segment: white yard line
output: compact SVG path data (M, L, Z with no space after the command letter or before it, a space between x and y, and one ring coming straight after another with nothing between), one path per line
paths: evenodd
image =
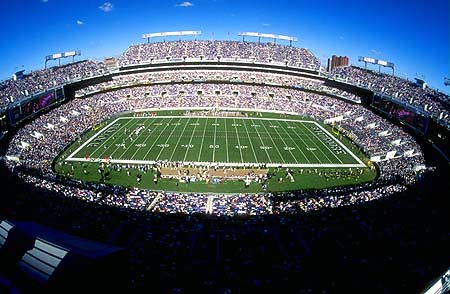
M304 157L309 164L310 162L310 161L308 157L302 150L297 143L292 137L288 131L286 131L286 130L278 120L277 122L280 126L290 138ZM303 142L305 145L305 146L307 145Z
M322 141L312 130L305 126L304 126L308 131L308 132L312 134L312 136L318 140L340 163L343 163L341 159ZM330 162L334 162L325 154L325 152L317 145L316 140L312 142L320 149L321 153L325 155ZM331 136L332 135L325 131L325 133L327 136ZM317 124L316 125L317 127Z
M280 135L277 129L278 128L274 128L277 134L282 141L286 148L287 147L288 147L283 137L281 136ZM298 159L295 156L290 149L286 150L291 154L291 156L295 159L296 163L299 163Z
M203 147L204 140L207 126L208 121L208 117L206 120L204 129L201 143L200 148L199 154L198 157L198 161L200 161L202 151Z
M169 160L170 161L172 161L174 155L176 150L178 147L180 141L183 136L187 126L189 124L190 120L190 118L189 118L183 129L183 130L179 137L176 145L172 152L171 156ZM168 139L172 136L173 130L172 132ZM185 147L188 149L189 149L189 146Z
M158 129L159 126L157 126L152 130L150 131L148 135L145 139L143 143L147 142L150 137L154 133L156 129ZM140 151L140 148L136 148L136 150L131 157L132 160L136 154ZM155 120L153 119L151 123L149 125L151 126L154 122ZM137 140L137 139L140 137L136 138L136 142Z
M316 136L314 134L308 127L309 126L301 126L304 128L310 133L314 135L313 136L316 140L311 140L312 144L317 148L319 152L323 154L326 159L331 162L333 162L333 161L319 146L316 142L317 140L320 141L320 143L326 147L322 140ZM334 157L338 159L338 161L342 164L342 161L338 158L337 158L335 154L333 152ZM305 134L306 135L311 138L309 135Z
M175 130L178 126L179 125L175 125L175 126L172 130L170 134L167 138L164 144L167 144ZM161 149L156 158L157 161L159 158L159 157L164 149L165 148L161 148ZM180 119L176 122L179 123ZM168 126L167 124L166 127ZM170 126L170 123L169 124ZM181 136L180 137L181 139ZM175 147L176 149L176 146Z
M286 163L286 161L284 157L282 155L277 145L274 141L272 137L268 131L264 123L262 123L262 124L273 144L275 148L280 156L282 161L284 162L282 163Z
M257 129L257 127L255 127L255 130L260 140L262 145L264 146L265 145ZM273 162L271 158L270 157L269 153L268 153L267 149L264 149L264 151L265 151L269 161L272 163ZM255 124L255 123L252 119L252 124L256 125Z
M121 137L114 139L111 145L111 146L115 146L113 145L122 138L123 139L127 139L123 137ZM112 159L112 155L115 154L120 147L117 146L115 150L109 155ZM139 122L139 120L136 120L138 121L133 124L131 124L131 128L135 127ZM127 124L128 126L128 123Z
M130 141L131 141L129 146L124 150L126 151L123 151L119 157L120 160L123 156L133 145L145 132L142 132L142 133L137 136L139 137L137 137L133 140L130 139ZM113 151L114 152L110 154L110 157L113 157L113 153L114 155L120 147L118 147ZM139 148L136 149L139 150ZM132 160L132 157L131 158Z
M306 148L310 148L310 147L306 142L305 138L304 138L297 133L298 132L293 132L302 142L305 146ZM321 162L321 161L317 155L313 152L309 153L311 154L316 158L317 162ZM308 141L313 142L313 140L309 138L308 137ZM310 162L310 160L308 159L309 164ZM306 158L308 158L308 157L307 155ZM303 125L302 127L304 127Z
M214 135L213 146L214 144L213 148L214 146L213 151L213 155L212 162L216 161L215 160L215 153L216 147L215 149L216 144L216 140L217 128L217 117L216 117L214 125Z
M349 150L347 146L346 146L334 136L330 133L324 128L319 124L316 122L312 122L323 131L329 135L336 143L355 159L358 163L362 165L362 167L366 167L366 165L362 162L360 158L356 156L353 152Z
M144 157L144 161L146 157L147 157L151 150L159 139L164 132L170 124L172 122L173 118L172 119L171 118L169 122L164 128L164 129L158 136L154 141L152 145L147 151ZM163 149L162 147L161 149Z
M101 144L92 152L90 156L94 156L95 153L102 147L107 143L108 143L113 136L111 136L107 139ZM127 127L133 120L128 120L128 122L127 122L118 129L114 134L115 135L122 129ZM118 138L112 140L112 142L110 146L114 146L115 143L123 137L119 136ZM131 126L135 125L140 121L133 121L135 122L131 124ZM113 153L120 147L116 147L113 152ZM110 148L108 147L107 147L106 150Z
M234 126L236 134L239 147L239 150L242 164L244 162L242 152L241 146L242 148L240 141L239 136L236 125L236 121L233 117Z
M244 121L242 122L246 131L250 144L252 148L253 153L255 160L255 161L259 162L258 158L257 158L255 150L253 144L252 139L250 137L247 127L245 122Z
M226 144L226 148L227 162L229 162L229 157L228 142L227 129L227 125L225 120L224 122L225 126L225 134Z
M199 119L197 119L196 124L195 122L193 133L192 131L191 135L188 145L191 145L192 140L194 136L196 128L198 124ZM184 157L183 161L186 161L187 156L188 152L190 149L191 148L186 148L185 156Z
M252 120L256 119L257 120L267 120L272 121L272 120L296 122L315 123L314 121L308 120L285 119L271 118L266 118L260 117L262 118L248 117L229 117L223 116L225 117L220 117L220 119L237 119ZM202 118L215 119L218 117L216 116L198 116L194 115L190 116L170 115L172 116L160 116L152 117L156 119L175 118L182 118L186 119L191 118ZM140 119L144 117L133 117L123 116L125 117L121 117L121 119Z

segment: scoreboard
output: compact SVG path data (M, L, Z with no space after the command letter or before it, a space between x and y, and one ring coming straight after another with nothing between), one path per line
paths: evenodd
M372 101L372 107L388 116L389 117L403 124L408 126L413 129L417 132L423 135L427 133L430 119L428 114L414 107L403 102L387 96L379 94L375 94Z
M45 109L46 109L59 102L65 100L65 95L63 87L59 87L45 92L34 95L29 98L24 100L12 107L10 107L7 113L8 121L11 126L15 125L23 120L31 117Z

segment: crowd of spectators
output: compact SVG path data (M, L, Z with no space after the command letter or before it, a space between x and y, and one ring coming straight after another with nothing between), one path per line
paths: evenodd
M159 62L169 59L174 60L194 58L201 58L205 60L215 60L219 57L224 60L253 60L260 63L277 62L299 67L318 70L320 63L308 49L291 47L267 43L261 44L249 42L223 41L176 41L133 45L119 58L119 65L136 64L152 61ZM353 93L327 86L321 80L313 80L280 74L271 74L226 70L222 71L206 70L187 70L183 71L168 71L139 74L127 74L115 77L112 81L100 83L80 90L76 93L79 97L108 89L162 82L218 81L256 83L274 85L302 87L309 90L322 92L343 97L357 102L361 99ZM437 120L448 126L450 121L449 111L450 99L447 95L427 87L423 88L410 81L384 73L380 73L355 67L338 67L328 77L343 79L349 82L398 99L425 111ZM7 80L0 83L0 108L6 108L10 103L54 87L107 72L105 64L92 61L82 61L32 72L17 80Z
M271 62L286 63L291 66L313 69L318 69L320 65L318 61L310 51L306 49L272 44L268 43L262 44L247 42L225 41L176 41L133 45L119 58L119 65L133 64L152 61L158 62L169 59L203 58L205 60L216 60L218 56L223 59L252 59L256 62L265 63ZM249 72L223 71L185 71L160 72L117 76L113 81L101 83L81 90L77 93L78 96L113 88L150 83L167 81L176 82L217 80L221 81L255 83L303 87L310 90L319 91L344 97L351 100L360 101L359 97L349 92L327 86L322 81L305 79L284 75ZM425 111L437 120L449 125L450 118L449 113L450 99L447 95L427 87L423 88L410 81L384 73L380 73L355 67L340 67L335 69L329 77L342 79L403 101ZM32 72L17 80L7 80L0 83L0 108L6 108L10 103L54 87L107 72L105 64L92 61L83 61Z
M3 81L0 85L0 109L7 107L9 103L13 102L40 92L81 79L105 73L107 70L103 63L99 63L87 60L86 61L82 61L35 71L33 71L16 80L11 79Z
M435 119L441 122L445 125L450 126L450 100L449 96L428 87L424 88L411 81L398 77L384 73L380 73L352 66L347 67L338 67L334 69L333 76L337 78L344 79L351 83L367 87L375 92L381 93L403 101L430 114Z
M204 215L156 213L138 209L132 210L117 206L106 205L97 201L81 201L72 196L85 194L86 188L70 193L63 194L68 188L68 183L58 192L23 183L22 179L13 176L0 164L1 179L5 182L0 210L0 219L15 220L30 220L69 234L126 248L127 260L125 264L114 265L121 268L121 280L128 289L176 293L203 291L229 293L245 290L269 292L297 289L310 292L372 291L383 292L416 292L425 288L447 265L444 258L448 232L447 217L447 198L442 196L448 185L447 174L428 175L425 181L420 181L407 191L357 207L350 205L336 209L322 209L299 215L289 214L299 211L298 195L292 195L292 200L288 202L281 197L273 199L274 211L284 211L273 215L261 215L250 217L233 217ZM310 200L309 207L320 206L317 200ZM341 202L329 201L339 206ZM327 267L317 267L318 262ZM156 194L148 193L153 198Z
M212 60L216 61L220 58L221 61L232 60L242 60L253 61L259 63L273 63L310 69L314 70L318 70L320 66L318 59L307 49L273 44L269 43L262 43L230 41L209 41L198 40L194 41L185 41L163 42L142 44L130 46L124 54L119 59L119 65L123 66L164 60L169 61L190 59L193 58L205 60Z
M85 87L75 92L75 97L84 97L104 91L134 86L141 86L151 84L178 83L203 82L229 83L238 84L242 83L249 84L256 84L272 86L295 87L302 88L307 90L321 92L341 97L356 102L360 102L360 97L350 92L325 85L324 80L318 80L303 78L285 74L267 73L246 71L228 70L184 70L182 71L166 71L152 72L133 74L126 74L118 76L114 76L112 80Z
M121 89L116 91L97 94L83 99L77 98L37 118L19 130L9 144L7 155L20 158L19 162L12 160L7 162L8 166L23 176L25 180L45 186L68 195L81 195L82 199L137 209L146 209L176 213L211 213L223 215L282 213L286 212L315 210L324 207L333 207L373 200L402 191L415 182L425 165L421 148L409 134L359 105L351 104L326 96L306 92L299 89L286 89L278 87L201 83L200 84L160 85ZM273 199L277 199L275 195L255 195L243 194L214 196L207 206L209 196L186 193L163 193L155 199L156 193L116 190L99 193L97 187L77 187L75 191L71 190L65 191L65 185L60 183L51 167L52 160L68 145L79 138L85 130L118 113L138 109L178 107L203 107L212 105L219 107L231 107L274 110L284 109L322 121L334 117L342 116L339 129L346 134L371 157L378 156L380 173L379 179L363 189L347 188L337 196L333 189L312 197L305 197L295 202L288 198L287 202L277 201L274 208ZM385 157L390 151L392 159ZM29 176L27 171L33 171L33 176Z

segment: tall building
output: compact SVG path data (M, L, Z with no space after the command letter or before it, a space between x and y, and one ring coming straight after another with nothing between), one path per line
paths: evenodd
M333 55L332 57L328 59L328 63L327 68L328 71L331 71L336 67L348 66L349 62L349 58L346 56L339 56Z

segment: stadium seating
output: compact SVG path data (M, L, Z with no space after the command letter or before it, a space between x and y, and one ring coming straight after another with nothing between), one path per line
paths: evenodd
M355 142L371 156L376 156L392 150L396 151L397 156L389 161L379 161L380 177L363 191L348 190L346 196L339 191L339 197L331 197L328 190L326 196L318 193L318 200L314 198L303 199L298 202L278 203L279 207L272 207L271 201L260 201L258 197L252 198L245 194L232 197L224 195L214 199L212 212L219 215L292 212L314 210L324 207L333 207L377 199L404 190L406 186L414 183L421 171L416 170L417 166L425 165L420 147L411 136L392 124L359 105L351 104L326 96L309 93L299 90L289 90L266 86L208 84L162 85L128 88L98 94L85 98L78 98L36 119L31 123L20 129L9 145L8 155L22 158L20 163L9 162L11 169L22 170L21 175L27 181L44 188L92 201L99 201L113 205L143 210L155 199L155 193L149 192L144 193L135 198L126 197L128 191L114 192L108 196L99 198L94 189L89 187L67 187L55 181L55 175L51 168L52 161L69 143L75 140L89 127L116 113L134 109L180 107L203 107L207 106L253 108L257 105L260 109L286 109L321 120L325 120L333 115L340 114L344 116L343 125ZM158 198L159 202L151 208L156 212L161 211L175 213L206 213L206 198L196 195L167 193ZM233 209L224 204L232 204L238 201L240 209ZM379 136L381 131L389 131L389 136ZM204 93L200 100L196 95L200 89ZM36 131L43 134L38 138L31 135ZM274 94L272 101L265 99L270 93ZM375 123L375 127L367 128L368 123ZM219 100L215 94L218 89L221 94ZM35 175L29 175L26 170L33 170ZM163 98L159 97L162 92L169 93ZM391 143L398 140L402 143L398 145ZM187 94L181 96L177 94L181 91ZM49 124L55 128L45 128ZM22 142L29 144L25 148ZM80 115L73 115L74 110Z
M424 157L420 146L411 135L360 105L361 98L353 92L329 86L323 76L318 74L320 66L317 58L307 49L277 45L229 41L177 41L134 45L130 46L118 59L119 68L105 80L79 87L74 94L75 98L40 116L20 128L10 142L6 153L8 157L7 166L25 181L39 187L68 196L90 201L138 210L148 209L159 212L198 214L211 213L219 215L257 214L271 214L315 210L325 207L338 207L380 198L403 191L416 182L426 168ZM59 180L51 166L55 157L90 127L118 113L144 108L203 107L207 106L273 110L288 109L293 112L323 121L335 116L342 116L341 126L344 133L370 157L377 161L380 174L376 181L361 188L348 188L312 193L313 197L290 201L272 201L272 195L263 199L245 194L212 196L208 195L166 193L160 194L150 191L136 191L127 189L107 190L105 195L99 195L95 186L83 184L66 185ZM448 124L448 97L430 89L421 89L402 79L353 67L338 68L328 76L329 81L338 78L402 100L429 113L438 121ZM17 81L8 80L2 83L0 93L2 106L6 107L32 94L54 87L81 81L103 73L109 74L104 64L91 61L83 61L62 66L36 71ZM263 71L237 70L230 68L211 70L202 69L145 71L149 63L183 62L192 61L250 62L264 65L271 64L304 70L317 72L317 79L295 76L288 73L271 73ZM131 73L127 70L131 66L141 66L143 70ZM207 208L206 203L213 203Z

